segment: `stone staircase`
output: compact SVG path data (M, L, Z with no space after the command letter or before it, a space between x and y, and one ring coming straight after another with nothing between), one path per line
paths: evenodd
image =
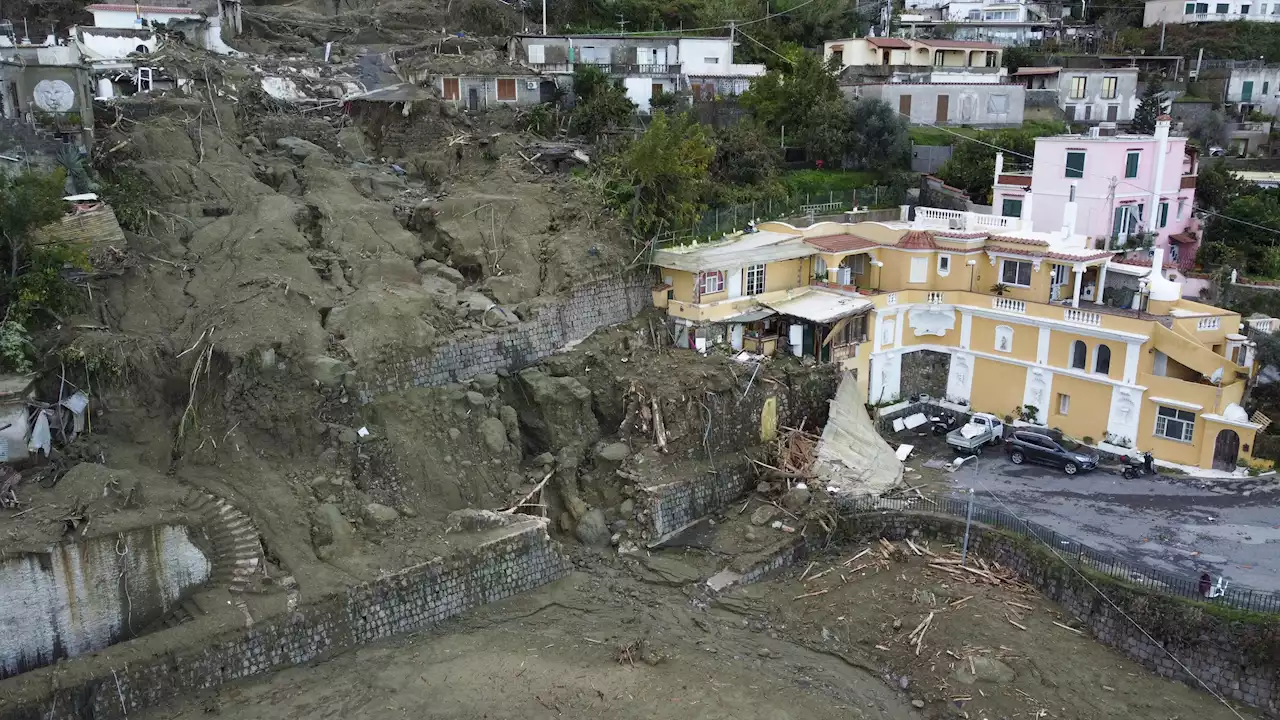
M211 583L227 586L232 593L244 593L251 585L257 585L265 560L256 527L250 518L225 500L194 489L185 500L188 511L199 518L199 523L210 543Z

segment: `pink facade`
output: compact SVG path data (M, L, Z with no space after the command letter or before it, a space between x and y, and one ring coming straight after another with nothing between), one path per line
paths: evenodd
M1134 235L1150 231L1156 233L1155 246L1168 249L1168 256L1183 268L1191 266L1198 243L1198 224L1193 223L1192 215L1197 167L1194 150L1188 150L1185 137L1169 137L1169 120L1161 119L1154 135L1066 135L1037 138L1031 171L1017 172L1006 166L1014 165L1018 158L998 157L993 197L994 214L1019 217L1029 212L1034 231L1050 232L1062 230L1068 220L1067 205L1073 198L1076 206L1073 231L1092 237L1099 248L1109 237L1112 249L1122 250L1135 244Z

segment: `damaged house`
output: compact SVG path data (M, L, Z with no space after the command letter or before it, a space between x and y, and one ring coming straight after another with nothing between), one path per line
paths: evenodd
M1067 203L1059 230L1033 231L1033 207L1028 196L1016 218L930 208L906 208L897 222L821 223L801 228L774 221L711 243L661 248L653 256L663 282L654 292L655 304L667 311L669 330L681 346L707 350L716 345L762 354L810 357L855 371L862 394L873 404L890 404L923 393L974 409L1057 428L1072 436L1150 452L1164 460L1189 466L1232 469L1249 456L1259 426L1241 408L1245 388L1254 370L1253 345L1242 332L1239 314L1182 298L1180 285L1161 276L1163 248L1155 248L1150 266L1138 279L1141 298L1129 308L1103 302L1114 253L1075 229L1075 203Z

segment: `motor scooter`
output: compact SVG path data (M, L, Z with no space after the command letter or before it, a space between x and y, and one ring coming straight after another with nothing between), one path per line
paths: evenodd
M1122 476L1126 479L1134 479L1142 476L1155 474L1153 455L1149 452L1145 452L1138 456L1131 457L1126 455L1122 459L1124 466L1122 469Z

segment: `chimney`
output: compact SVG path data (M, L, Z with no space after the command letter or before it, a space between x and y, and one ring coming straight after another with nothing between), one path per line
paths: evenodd
M1171 122L1172 118L1168 115L1162 115L1157 118L1154 137L1158 140L1167 140L1169 136Z
M1077 211L1078 207L1076 201L1078 185L1077 181L1072 181L1069 187L1069 194L1067 202L1064 204L1062 225L1062 229L1064 238L1069 238L1075 234L1077 218Z
M1025 231L1033 230L1033 192L1028 188L1024 195L1019 218L1019 229Z
M1154 137L1157 143L1156 154L1156 165L1149 202L1149 216L1152 220L1146 223L1145 230L1154 232L1158 230L1154 224L1158 217L1159 205L1163 190L1161 186L1164 179L1169 138L1170 122L1172 118L1168 115L1160 115L1157 119ZM1175 194L1179 191L1176 186L1169 191Z
M1152 251L1152 277L1158 277L1162 278L1164 249L1160 247L1153 247Z
M1000 177L1003 173L1004 161L1003 152L997 151L995 158L994 184L996 185L1000 184Z

